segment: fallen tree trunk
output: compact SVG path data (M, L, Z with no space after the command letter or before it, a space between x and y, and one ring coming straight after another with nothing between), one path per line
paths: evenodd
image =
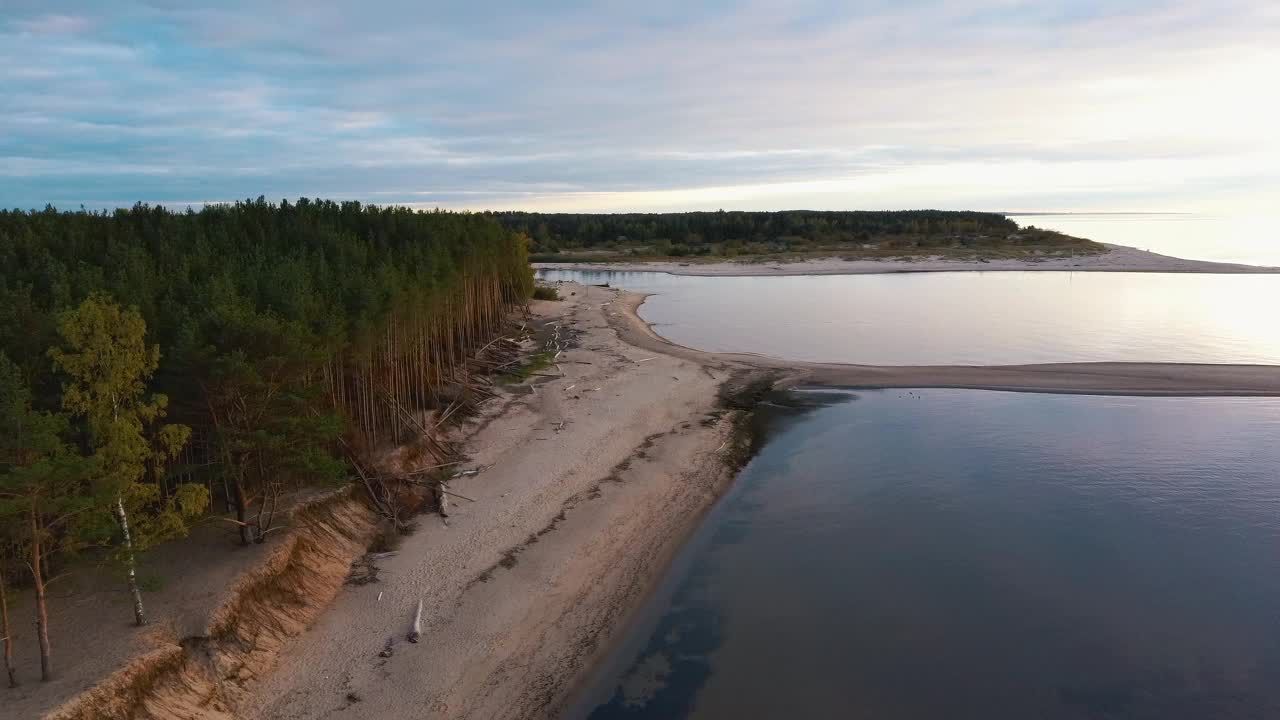
M421 622L423 607L423 602L420 598L417 603L416 610L410 633L407 639L412 643L417 643L421 636Z

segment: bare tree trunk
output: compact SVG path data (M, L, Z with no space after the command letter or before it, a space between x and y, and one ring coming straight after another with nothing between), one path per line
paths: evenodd
M262 495L258 509L252 534L255 543L264 543L266 534L272 527L279 496L282 491L281 483L276 480L267 480L268 475L262 466L260 455L258 461L260 482L263 482Z
M133 599L133 606L136 626L142 626L147 625L142 598L138 584L136 573L136 560L126 512L123 502L122 497L117 497L115 511L116 516L122 532L122 540L126 557L126 570L128 586Z
M439 511L442 518L448 518L448 500L447 487L442 480L435 489L438 503Z
M41 662L41 681L50 681L53 675L51 656L51 649L48 637L48 618L42 560L41 530L39 525L34 502L30 514L30 526L32 538L31 559L31 570L33 578L36 600L36 623Z
M250 545L250 537L247 514L246 499L243 487L242 472L241 468L236 468L236 475L233 486L233 502L238 523L241 545L246 546Z
M17 687L16 670L13 660L13 642L11 626L7 603L6 588L2 571L0 571L0 632L3 636L4 648L3 652L5 668L10 688Z

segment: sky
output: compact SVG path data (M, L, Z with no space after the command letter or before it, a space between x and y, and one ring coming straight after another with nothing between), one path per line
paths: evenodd
M322 197L441 208L612 211L935 208L1001 210L1230 212L1280 207L1280 5L1270 0L1105 1L917 0L754 2L659 0L584 3L563 0L451 3L399 0L326 3L315 0L92 0L0 0L0 207L112 207L144 202L181 206L250 198Z

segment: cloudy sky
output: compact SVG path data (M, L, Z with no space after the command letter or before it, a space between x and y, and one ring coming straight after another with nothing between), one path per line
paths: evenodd
M657 0L585 3L556 0L453 3L389 0L338 3L286 0L92 0L0 0L0 206L117 206L143 201L182 205L266 195L273 199L303 195L441 207L565 210L634 210L929 207L1005 210L1229 210L1280 205L1280 7L1269 0L1063 0L704 2Z

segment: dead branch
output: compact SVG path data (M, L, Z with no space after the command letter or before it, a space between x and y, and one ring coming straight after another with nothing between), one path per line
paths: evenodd
M469 497L441 487L440 490L443 494L450 495L472 502L477 502L477 501Z
M411 476L426 474L432 471L463 464L464 460L460 460L452 462L446 463L431 466L408 472L406 475Z

